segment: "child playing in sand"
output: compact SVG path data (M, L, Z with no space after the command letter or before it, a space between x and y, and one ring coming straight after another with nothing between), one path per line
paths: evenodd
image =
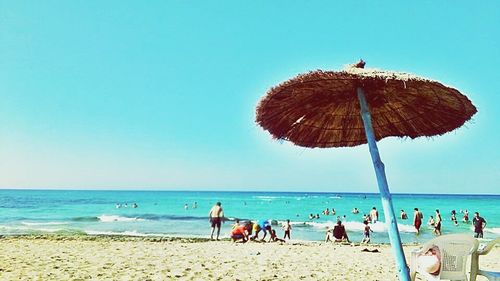
M271 230L270 235L271 236L269 242L285 242L285 240L283 239L279 239L276 234L276 232L273 228L273 230Z
M364 221L365 226L364 229L364 236L361 242L362 243L369 243L370 241L370 232L373 232L368 224L368 221Z
M244 224L246 225L240 225L234 228L233 229L231 232L231 238L233 242L239 242L244 243L248 241L249 240L250 230L252 227L253 226L249 223Z
M239 227L240 223L239 219L236 219L234 224L232 226L232 230L233 230L238 227Z

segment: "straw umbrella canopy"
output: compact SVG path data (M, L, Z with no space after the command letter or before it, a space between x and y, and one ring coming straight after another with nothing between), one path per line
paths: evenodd
M296 145L313 148L340 147L350 147L367 143L356 87L361 86L364 91L371 115L376 141L390 136L415 138L423 136L429 137L449 132L461 126L473 116L477 111L468 98L455 89L444 85L439 82L417 77L407 73L393 72L349 66L343 71L336 72L319 70L299 75L271 89L258 105L256 121L276 139L292 141Z
M364 68L365 62L361 61L356 64L349 65L342 71L325 71L319 70L299 75L270 89L257 106L256 122L276 139L290 141L296 145L311 148L350 147L368 143L382 199L389 235L394 252L401 280L409 280L409 274L402 248L383 163L380 158L376 142L386 137L408 137L413 139L421 136L429 137L449 132L461 126L473 116L477 111L469 99L457 90L437 82L406 73Z

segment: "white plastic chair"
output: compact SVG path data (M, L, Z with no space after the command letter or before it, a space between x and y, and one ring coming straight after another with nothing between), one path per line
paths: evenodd
M479 256L488 254L494 247L496 244L500 244L500 237L499 237L494 240L489 242L484 248L479 249L472 254L471 263L471 273L470 280L472 281L476 281L477 275L481 275L486 277L489 281L500 281L500 272L497 272L482 270L479 269Z
M428 280L467 280L466 268L466 264L468 256L475 252L478 247L478 241L472 237L461 234L451 234L449 235L443 235L433 239L424 244L421 249L414 250L411 254L410 265L410 271L411 281L415 280L416 274L417 272ZM435 275L430 274L419 268L417 261L417 257L423 254L435 245L439 248L441 255L441 264L439 274Z

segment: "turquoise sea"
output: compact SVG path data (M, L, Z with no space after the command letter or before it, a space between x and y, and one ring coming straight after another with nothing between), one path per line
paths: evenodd
M290 219L293 225L292 239L317 241L323 240L326 228L333 225L340 215L352 241L360 241L362 237L362 215L375 206L379 211L381 222L372 225L372 243L388 243L381 202L379 195L371 193L318 193L296 192L237 192L177 191L106 191L84 190L0 190L0 235L34 234L39 233L75 233L93 235L134 235L141 236L156 235L202 237L209 237L210 229L207 217L209 210L215 202L220 201L226 216L230 219L223 225L222 238L227 237L234 219L260 220L264 219L275 220L278 236L284 235L279 226L283 220ZM425 225L430 215L434 215L434 209L440 209L444 220L442 229L444 234L453 233L466 233L472 235L471 224L462 223L461 210L469 210L471 220L474 212L478 211L486 220L485 239L490 239L500 236L500 195L449 195L427 194L395 194L392 201L396 210L404 209L408 214L409 220L397 220L403 242L408 243L428 241L433 235L432 230ZM417 236L412 225L413 208L418 207L424 214L423 232ZM459 223L456 227L450 220L451 210L456 210ZM321 212L327 208L336 210L336 215L325 216ZM310 213L321 215L319 219L309 220ZM356 215L350 212L355 206L361 212ZM132 208L133 203L137 203L137 208Z

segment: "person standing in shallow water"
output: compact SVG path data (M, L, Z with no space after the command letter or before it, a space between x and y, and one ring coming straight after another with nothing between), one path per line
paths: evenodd
M423 216L422 212L420 212L418 208L414 208L414 226L417 232L417 236L419 233L422 222Z
M372 210L371 209L369 216L370 214L371 221L372 223L376 223L378 221L379 215L377 210L376 207L373 207Z
M403 220L409 219L408 218L408 216L404 210L401 210L400 214L400 218Z
M211 209L209 213L209 221L211 224L211 235L210 239L213 240L214 230L215 232L215 227L217 227L217 231L216 240L219 240L220 230L224 215L223 210L221 206L221 202L217 202Z
M283 225L284 235L283 239L287 239L285 238L288 237L288 239L292 239L290 238L290 234L292 227L290 223L290 221L288 218L287 220Z
M486 225L486 220L485 222L484 218L480 217L478 212L474 212L474 217L472 221L474 228L474 233L475 231L474 237L477 238L483 238L483 229L484 229Z
M451 214L450 220L453 222L455 226L458 225L457 219L456 216L456 212L457 211L453 210L452 209Z
M465 223L469 223L469 214L467 209L463 211L463 217L462 221Z
M441 235L441 229L442 219L440 213L441 212L437 209L436 208L435 217L435 221L434 228L435 226L434 233L437 235Z

